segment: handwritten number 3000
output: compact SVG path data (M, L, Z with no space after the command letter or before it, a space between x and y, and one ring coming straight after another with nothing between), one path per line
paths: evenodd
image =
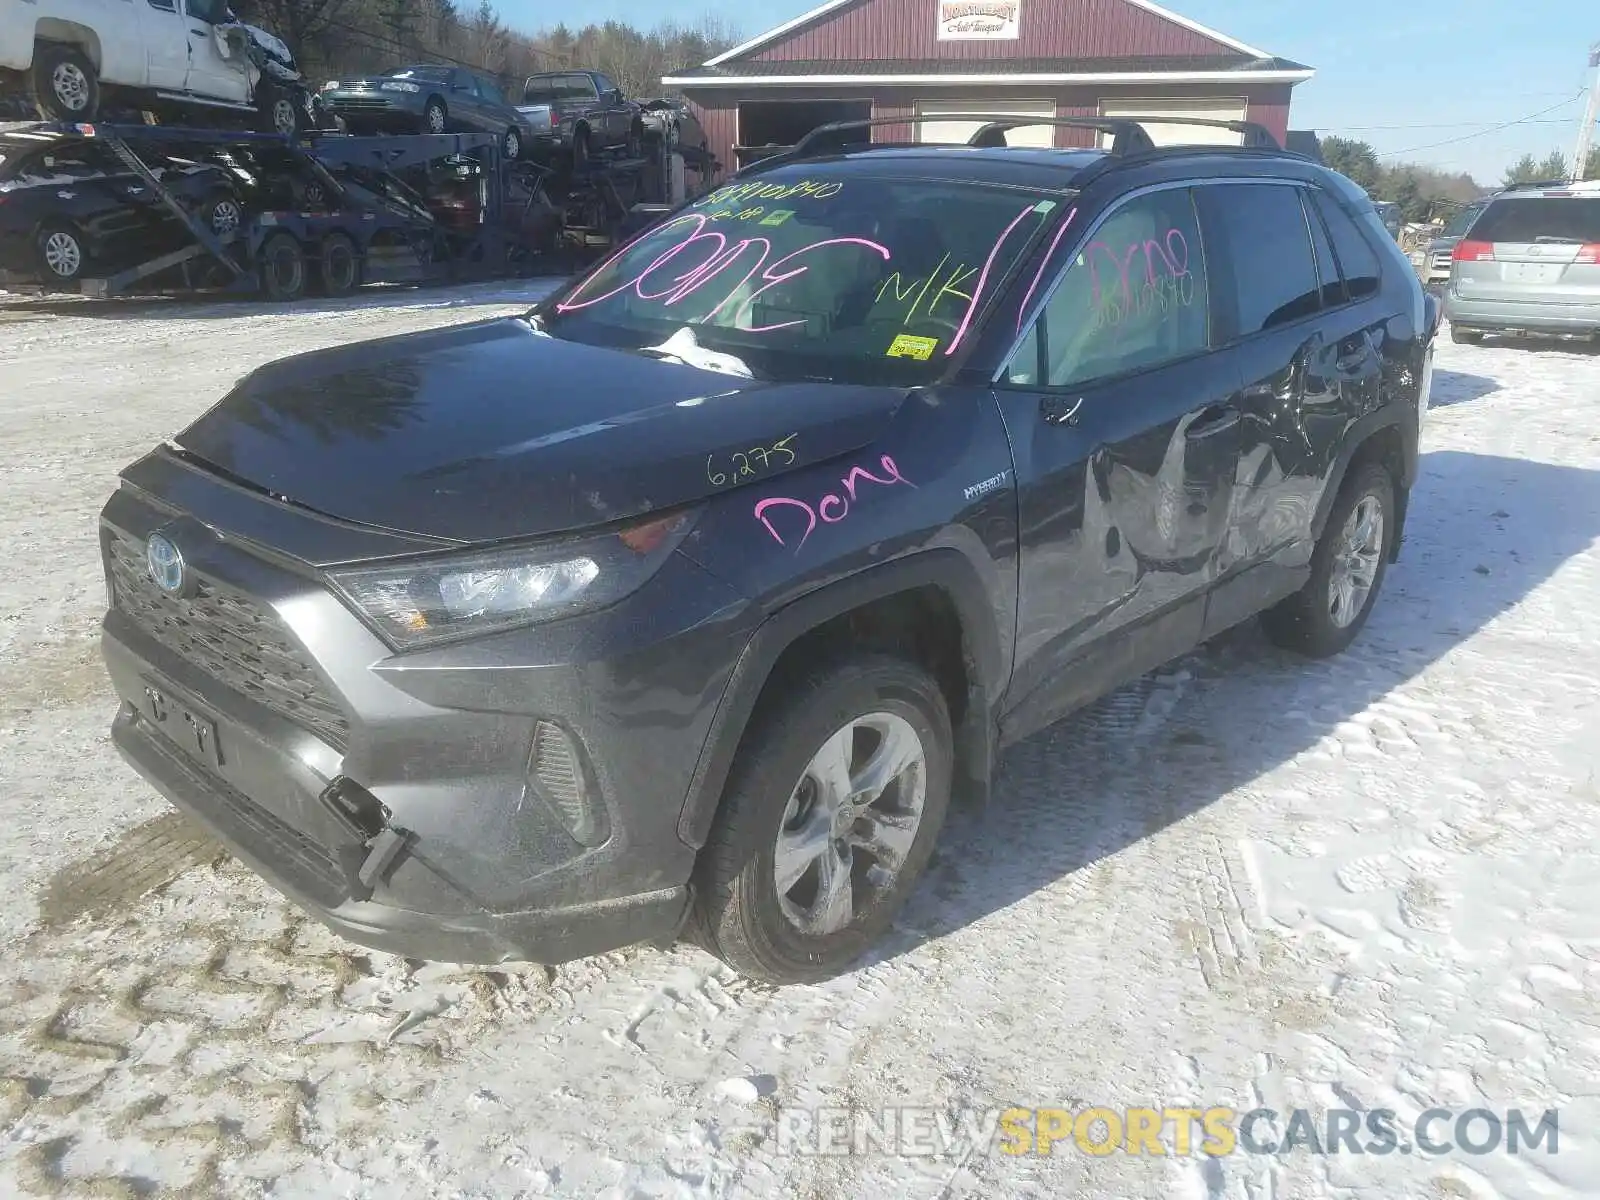
M772 456L782 454L787 456L784 462L776 465L782 466L791 465L796 459L796 455L789 445L798 435L792 434L768 447L756 446L745 452L735 452L730 455L731 463L727 471L715 470L713 466L716 454L707 455L707 480L715 487L744 478L754 477L772 466ZM759 460L753 467L751 459Z

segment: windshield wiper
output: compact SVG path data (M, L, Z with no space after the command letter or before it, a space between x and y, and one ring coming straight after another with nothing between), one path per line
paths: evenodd
M753 372L744 361L735 356L711 350L700 345L692 328L684 326L659 345L638 348L638 352L657 355L663 359L702 369L717 371L749 379L754 378Z

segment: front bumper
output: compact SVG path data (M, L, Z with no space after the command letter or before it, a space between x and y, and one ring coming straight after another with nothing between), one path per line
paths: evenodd
M169 510L125 485L105 507L102 541L115 598L103 624L103 658L121 703L112 738L122 756L169 801L193 816L270 883L338 933L366 947L420 958L462 962L532 961L552 963L674 934L684 913L695 850L677 835L695 764L738 650L748 641L738 597L683 556L674 555L647 588L672 589L670 598L640 596L644 613L612 611L408 655L395 655L308 570ZM536 731L551 721L570 737L599 837L575 831L535 781ZM157 528L179 544L199 590L180 601L140 583L134 553ZM353 827L329 795L353 786L382 812L371 828ZM272 513L290 536L317 517ZM256 522L268 502L251 500L243 526ZM384 844L396 852L367 876Z
M419 94L372 91L368 92L339 92L327 93L322 96L323 107L349 124L408 129L420 126L424 119L425 97Z
M1444 309L1447 319L1459 328L1492 332L1512 332L1577 336L1600 335L1600 301L1569 303L1546 300L1530 301L1485 297L1465 297L1453 289L1445 293Z

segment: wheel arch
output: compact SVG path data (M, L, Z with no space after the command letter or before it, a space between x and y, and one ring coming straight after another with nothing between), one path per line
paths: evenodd
M98 74L103 68L103 52L98 34L90 27L57 17L47 17L39 19L35 28L35 43L44 42L60 44L80 49L87 55Z
M1358 420L1348 433L1318 503L1313 525L1313 543L1321 538L1334 503L1348 475L1362 464L1373 461L1381 463L1388 468L1395 482L1396 526L1390 552L1390 562L1398 560L1411 489L1417 474L1418 442L1417 424L1408 410L1399 405L1388 405Z
M696 764L678 823L679 838L696 849L704 846L718 810L733 761L771 686L816 662L819 654L846 642L865 648L892 649L928 668L944 691L956 733L956 777L981 799L986 796L996 741L992 704L1003 689L1004 657L990 599L976 568L958 551L943 547L886 563L809 593L772 613L754 632L737 661ZM941 632L956 635L955 646L939 644Z

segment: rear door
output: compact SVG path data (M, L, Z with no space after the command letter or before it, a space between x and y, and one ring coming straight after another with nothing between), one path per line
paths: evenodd
M1454 288L1462 298L1554 304L1600 304L1600 191L1557 188L1499 197L1488 206L1455 251Z
M1292 573L1309 555L1316 506L1348 424L1380 401L1383 319L1378 310L1378 264L1369 246L1359 259L1360 236L1345 248L1354 282L1346 286L1317 195L1296 181L1263 179L1205 186L1198 190L1219 293L1217 329L1227 340L1242 379L1240 458L1227 534L1219 553L1219 586L1209 605L1207 636L1240 621L1296 580Z
M1239 458L1239 379L1228 356L1210 353L1210 249L1204 246L1189 186L1144 191L1121 201L1093 228L1058 280L997 383L997 397L1013 442L1022 547L1016 666L1007 721L1009 734L1021 736L1106 689L1189 649L1201 634L1204 594L1214 576Z

